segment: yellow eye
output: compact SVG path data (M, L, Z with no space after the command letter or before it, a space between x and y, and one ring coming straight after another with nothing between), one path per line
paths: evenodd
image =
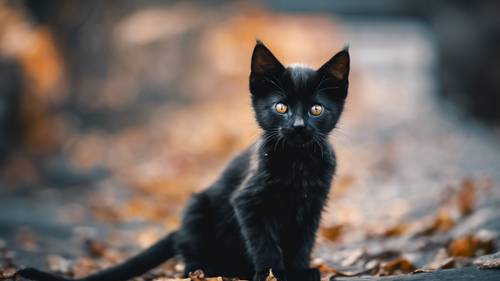
M323 111L323 106L319 105L313 105L310 110L310 113L315 116L319 116Z
M282 103L278 103L275 105L275 109L278 113L283 114L287 112L288 110L288 106L286 104Z

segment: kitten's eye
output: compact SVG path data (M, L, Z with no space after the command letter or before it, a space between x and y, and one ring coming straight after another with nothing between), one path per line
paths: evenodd
M310 110L310 113L315 116L319 116L323 111L323 106L319 105L315 104L317 105L313 105Z
M275 109L278 113L283 114L287 112L288 110L288 106L286 104L282 103L278 103L275 105Z

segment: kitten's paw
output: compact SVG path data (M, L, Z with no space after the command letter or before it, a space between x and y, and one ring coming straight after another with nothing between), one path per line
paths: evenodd
M316 268L309 268L311 269L299 270L291 271L289 275L289 280L292 281L319 281L321 280L321 276L320 271Z

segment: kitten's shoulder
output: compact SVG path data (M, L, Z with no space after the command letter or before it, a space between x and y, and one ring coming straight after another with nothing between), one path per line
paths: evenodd
M257 153L259 145L258 143L254 143L234 157L226 166L221 176L218 181L219 184L230 185L232 186L237 185L246 177L250 170L256 168L257 158Z

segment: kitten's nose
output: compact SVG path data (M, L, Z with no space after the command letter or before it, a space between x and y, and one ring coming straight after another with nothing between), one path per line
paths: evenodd
M305 123L303 118L301 117L296 117L294 120L292 127L295 129L301 129L305 127Z

